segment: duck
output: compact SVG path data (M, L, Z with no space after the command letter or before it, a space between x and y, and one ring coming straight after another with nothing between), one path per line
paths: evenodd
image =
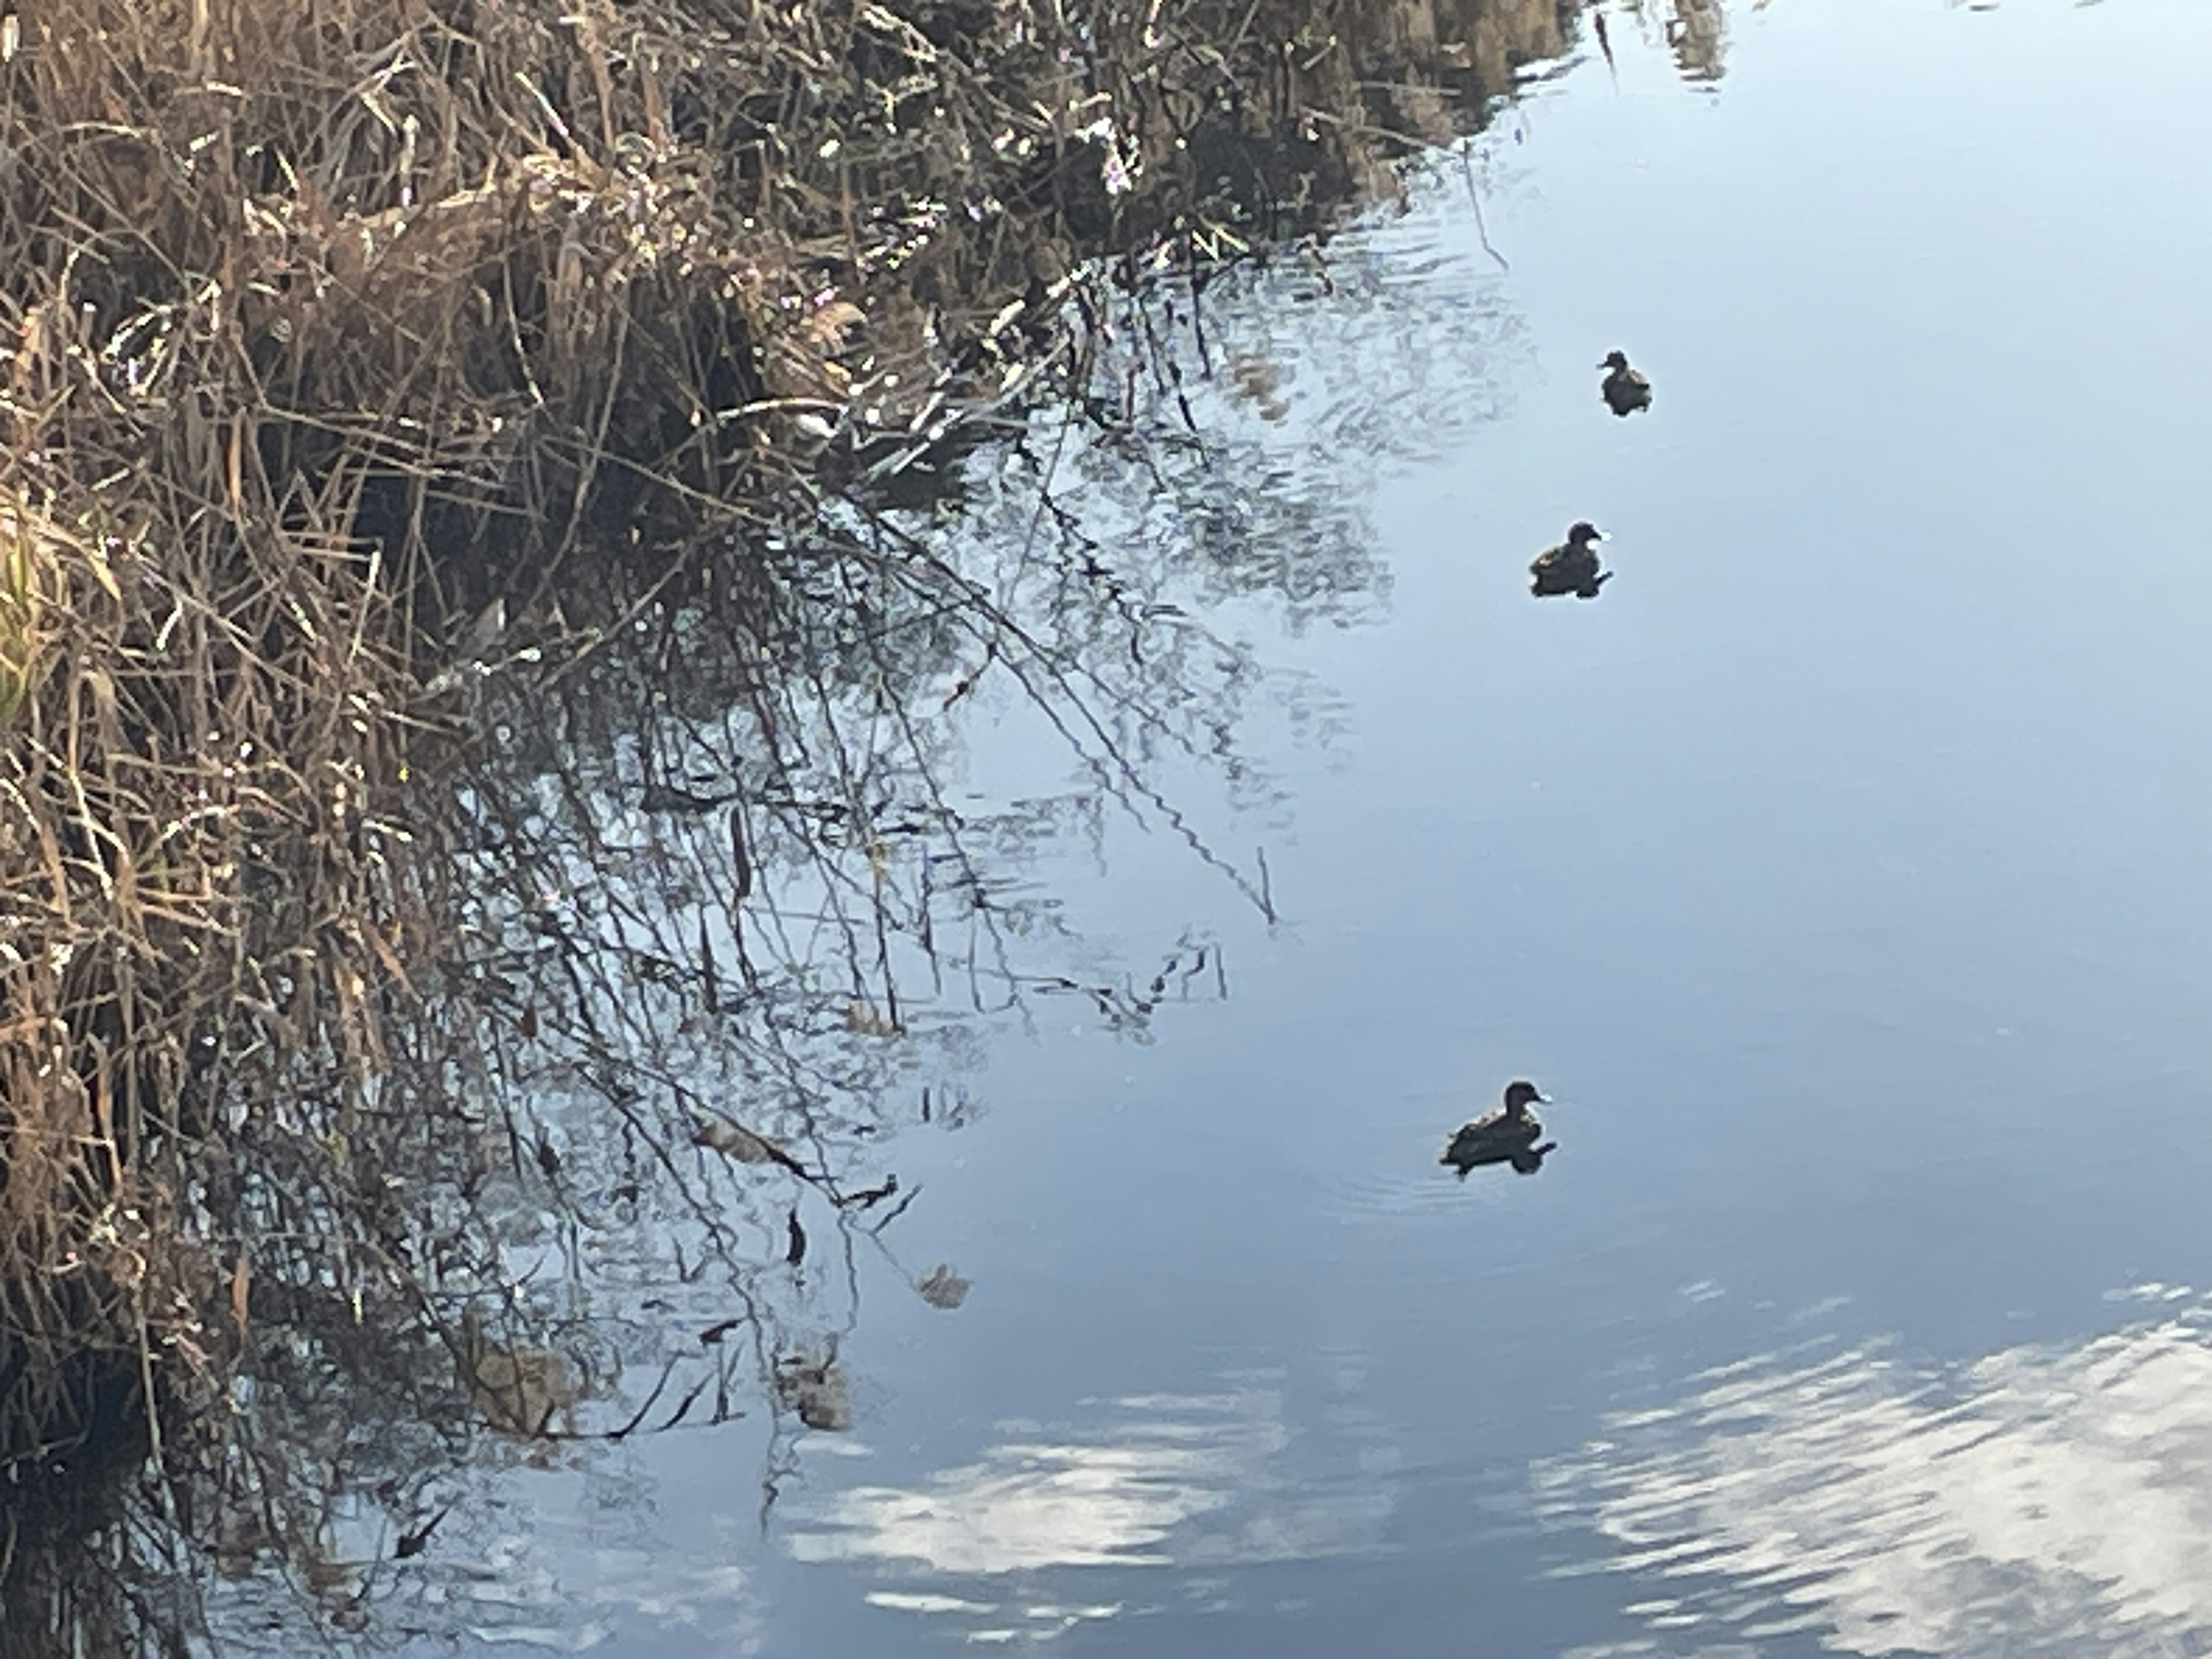
M1595 599L1602 585L1612 577L1612 572L1601 570L1594 544L1606 539L1603 533L1588 521L1578 521L1570 527L1565 543L1545 550L1531 563L1532 593L1540 598L1572 593L1584 599Z
M1625 353L1615 349L1597 367L1609 371L1601 383L1600 393L1615 416L1624 417L1650 407L1653 394L1648 377L1631 367Z
M1548 1103L1547 1097L1530 1081L1516 1080L1506 1085L1503 1106L1462 1125L1444 1148L1437 1162L1455 1168L1462 1179L1475 1166L1510 1162L1524 1173L1531 1172L1556 1143L1535 1146L1543 1127L1528 1108L1533 1103Z

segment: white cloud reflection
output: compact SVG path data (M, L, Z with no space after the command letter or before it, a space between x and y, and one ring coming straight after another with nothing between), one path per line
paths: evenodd
M1116 1401L1115 1419L1082 1432L1012 1434L972 1462L939 1471L915 1486L859 1486L826 1500L790 1538L791 1553L801 1560L875 1563L889 1575L927 1580L927 1590L876 1592L874 1604L978 1620L969 1641L1030 1640L1128 1609L1133 1598L1166 1590L1158 1569L1206 1570L1338 1555L1374 1547L1395 1502L1394 1485L1367 1469L1336 1480L1304 1478L1292 1466L1298 1440L1275 1390L1254 1389L1215 1395L1136 1397ZM946 1590L945 1580L990 1582L970 1595ZM1104 1569L1146 1569L1133 1582Z
M1828 1650L1858 1654L2168 1656L2212 1651L2212 1310L2196 1298L2168 1316L2066 1347L2015 1347L1961 1367L1911 1366L1881 1347L1862 1347L1814 1364L1756 1360L1716 1375L1681 1405L1615 1420L1609 1437L1537 1470L1539 1497L1553 1520L1595 1528L1620 1547L1602 1566L1677 1580L1677 1592L1631 1609L1671 1641L1698 1636L1732 1645L1807 1629ZM2172 1294L2153 1285L2137 1296L2166 1301Z

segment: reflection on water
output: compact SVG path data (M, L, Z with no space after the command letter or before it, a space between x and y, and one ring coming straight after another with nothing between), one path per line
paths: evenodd
M687 1521L681 1536L672 1535L648 1514L638 1492L614 1480L584 1481L539 1473L499 1508L474 1516L413 1571L383 1575L377 1598L383 1629L419 1632L433 1628L495 1650L548 1653L623 1652L615 1638L627 1624L713 1633L720 1653L760 1652L766 1623L745 1559L751 1539L743 1523ZM261 1583L235 1585L216 1609L229 1638L226 1651L289 1656L304 1650L300 1635L283 1627L289 1608Z
M1826 1649L1869 1656L1910 1651L1960 1656L2197 1653L2212 1641L2212 1303L2152 1285L2135 1293L2147 1301L2185 1299L2159 1320L2069 1346L2014 1347L1957 1368L1917 1364L1890 1346L1858 1346L1820 1359L1774 1357L1727 1368L1680 1404L1615 1419L1602 1439L1538 1469L1537 1486L1553 1522L1591 1526L1616 1546L1604 1567L1673 1581L1671 1594L1645 1602L1654 1628L1727 1643L1814 1629Z
M1728 17L1721 0L1626 0L1627 11L1647 33L1656 32L1663 40L1681 76L1688 82L1707 83L1719 82L1725 73L1728 46ZM1763 9L1764 0L1755 0L1753 9Z
M1665 25L1667 38L1679 70L1685 78L1695 81L1717 81L1723 74L1727 39L1726 15L1718 0L1674 0L1672 13Z
M1278 1389L1255 1385L1212 1395L1132 1397L1115 1402L1115 1420L1051 1433L1034 1427L1008 1434L972 1462L939 1471L911 1486L857 1486L830 1498L790 1536L790 1553L801 1561L862 1563L931 1588L874 1592L876 1605L962 1618L969 1641L1043 1634L1072 1621L1071 1605L1086 1604L1081 1618L1107 1617L1125 1610L1122 1601L1100 1601L1097 1585L1071 1569L1149 1567L1200 1571L1343 1556L1375 1548L1396 1504L1395 1484L1386 1478L1344 1479L1312 1468ZM1197 1580L1177 1579L1180 1592L1201 1593ZM1387 1462L1370 1452L1360 1461L1370 1471ZM1164 1594L1164 1586L1146 1580L1148 1597Z

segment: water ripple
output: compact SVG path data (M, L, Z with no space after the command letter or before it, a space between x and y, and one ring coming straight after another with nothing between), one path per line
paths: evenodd
M937 1471L914 1486L858 1486L826 1500L789 1539L797 1559L866 1563L909 1583L872 1595L874 1603L953 1621L969 1641L1035 1641L1091 1621L1143 1610L1173 1583L1185 1595L1220 1589L1216 1574L1234 1567L1341 1556L1373 1549L1397 1501L1394 1484L1364 1468L1316 1479L1298 1470L1294 1434L1277 1392L1247 1388L1216 1395L1132 1397L1119 1401L1110 1420L1054 1433L1030 1427L988 1447L972 1462ZM1192 1570L1198 1576L1163 1583L1160 1568ZM1124 1579L1110 1569L1146 1568L1138 1578Z
M1737 1641L1809 1628L1832 1650L1873 1656L1912 1651L1978 1656L2202 1654L2212 1647L2212 1308L2196 1297L2173 1316L2065 1346L2019 1346L1956 1367L1911 1363L1886 1345L1861 1346L1826 1358L1769 1357L1729 1369L1676 1406L1610 1423L1608 1437L1536 1469L1540 1504L1553 1525L1594 1528L1611 1548L1584 1567L1669 1582L1670 1595L1637 1604L1647 1627Z

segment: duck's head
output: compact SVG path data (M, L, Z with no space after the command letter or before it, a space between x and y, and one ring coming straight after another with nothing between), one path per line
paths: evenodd
M1516 1119L1523 1115L1531 1103L1549 1103L1547 1100L1533 1084L1525 1080L1516 1080L1508 1085L1504 1093L1504 1101L1507 1115Z
M1567 534L1568 545L1578 549L1584 548L1594 543L1606 540L1605 534L1588 521L1578 521L1571 526Z
M1609 370L1626 371L1631 367L1624 351L1616 349L1610 352L1596 367Z

